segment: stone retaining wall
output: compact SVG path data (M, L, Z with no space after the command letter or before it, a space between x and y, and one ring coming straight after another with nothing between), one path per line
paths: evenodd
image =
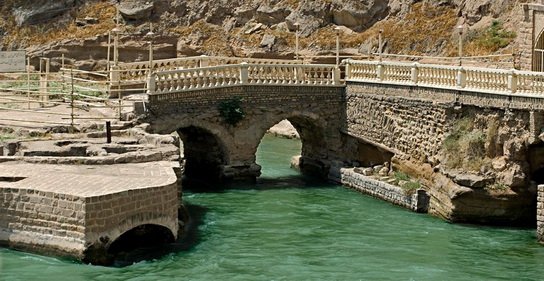
M421 189L416 190L413 194L407 194L407 192L401 188L360 174L355 172L354 169L342 168L340 171L340 180L342 184L361 192L383 200L419 213L427 213L429 202L429 198L427 195L425 190Z
M39 252L46 252L77 257L81 257L85 244L85 199L81 197L50 192L38 191L30 189L6 188L0 188L0 243L17 248L27 249Z
M140 189L134 189L128 190L118 193L85 198L85 238L86 242L96 245L103 244L104 248L108 248L114 240L127 231L137 226L147 224L151 224L163 226L171 230L175 238L177 237L178 225L178 213L179 201L177 184L175 183L166 186L152 187Z
M384 147L388 150L396 154L417 156L422 162L437 154L447 129L446 124L450 106L445 103L440 103L410 97L416 94L406 87L398 86L387 87L379 85L365 84L347 85L347 126L345 130L348 134L380 147ZM448 100L447 93L439 89L435 94L439 100ZM422 96L432 96L432 93L420 92Z
M496 95L454 90L372 83L357 83L353 82L347 84L346 93L346 127L342 130L352 136L374 145L390 151L400 156L406 155L420 161L434 163L433 159L437 154L452 122L456 119L462 107L486 108L498 113L511 112L527 113L532 118L527 118L528 128L534 128L531 132L531 139L536 139L540 133L544 108L544 99L539 99L521 96Z

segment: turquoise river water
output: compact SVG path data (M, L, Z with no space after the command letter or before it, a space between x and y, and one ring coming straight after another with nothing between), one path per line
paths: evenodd
M252 280L544 280L544 247L537 244L534 230L498 228L450 224L427 215L416 214L339 186L313 183L288 167L291 156L300 153L300 142L266 136L259 149L258 161L263 167L263 175L257 185L241 185L214 192L186 192L184 197L197 223L187 239L169 247L169 254L123 267L102 267L80 264L71 261L19 252L0 248L0 280Z

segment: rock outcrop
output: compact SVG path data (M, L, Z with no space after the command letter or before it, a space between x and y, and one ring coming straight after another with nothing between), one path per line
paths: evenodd
M266 57L292 56L294 33L298 28L301 38L316 36L325 42L318 42L312 37L310 42L300 45L310 54L317 54L330 49L329 43L333 45L334 37L330 30L335 26L341 26L348 30L341 34L348 34L381 28L392 23L401 23L419 15L408 15L414 12L413 5L426 5L423 11L435 14L432 9L443 7L455 11L454 16L458 17L458 21L480 29L485 28L487 24L477 24L491 22L490 18L500 18L513 23L508 25L512 27L517 13L509 12L522 0L502 0L498 1L484 0L473 1L457 0L425 1L407 0L308 0L294 1L280 0L252 1L248 0L214 1L189 0L185 1L147 0L120 0L118 6L125 28L123 34L130 34L139 40L144 40L143 36L147 31L148 22L154 22L155 39L179 36L180 44L172 43L174 50L178 44L178 55L213 54ZM41 30L58 29L68 25L74 15L78 18L78 26L82 29L86 29L83 36L87 36L93 28L97 30L96 36L104 38L104 27L90 27L80 19L86 16L99 17L95 14L77 14L99 2L91 0L65 0L61 1L41 0L26 5L9 3L0 8L0 12L5 12L11 15L18 26L41 24ZM29 38L17 39L17 33L0 23L0 32L5 33L4 42L0 42L6 48L17 48L28 47ZM436 54L442 52L448 46L438 41L434 50L419 50L417 45L403 47L402 52L418 51ZM366 50L375 48L376 42L361 42L354 49ZM454 30L447 29L441 35L446 41L455 34ZM113 28L113 18L101 18L102 23L109 22L109 29ZM64 41L45 38L39 41L60 42ZM365 35L375 38L375 30ZM271 35L277 39L271 45ZM59 15L63 15L63 21L57 20ZM41 44L34 49L43 49ZM381 21L387 22L376 26Z
M16 22L19 27L23 26L32 25L38 24L50 21L56 17L63 14L75 6L76 2L75 0L63 0L59 1L53 0L41 0L39 1L33 1L32 4L24 4L20 6L14 7L12 14Z
M145 20L149 18L154 8L154 1L148 1L144 2L136 0L132 0L130 1L122 1L119 6L119 11L124 18L130 20Z

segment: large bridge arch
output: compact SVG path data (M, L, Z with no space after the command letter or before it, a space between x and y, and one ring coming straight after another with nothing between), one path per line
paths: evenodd
M208 129L198 126L187 126L185 127L180 127L177 131L183 144L183 151L185 162L185 175L191 178L219 180L221 177L222 168L229 163L229 148L225 145L225 141L219 136Z
M259 116L261 122L254 122L250 130L254 131L255 133L250 141L251 145L249 153L255 156L261 141L269 129L283 120L288 120L298 132L302 145L301 154L303 162L307 163L306 167L301 166L301 171L318 175L325 172L323 169L323 164L318 164L320 160L326 158L328 149L329 148L326 131L327 122L322 119L320 115L310 111L293 111L278 114L274 113L268 113L263 116Z

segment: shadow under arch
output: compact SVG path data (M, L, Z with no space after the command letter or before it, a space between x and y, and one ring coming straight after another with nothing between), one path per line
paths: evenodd
M102 240L98 243L92 245L85 250L83 262L95 265L110 266L127 266L139 261L148 260L161 257L170 251L167 246L175 242L175 235L168 227L158 224L149 223L136 226L122 233L112 241Z
M227 148L221 139L209 130L198 126L191 125L177 129L177 132L183 144L183 152L185 160L185 170L184 175L190 179L197 180L204 180L208 182L215 182L220 180L222 175L222 167L229 163Z

